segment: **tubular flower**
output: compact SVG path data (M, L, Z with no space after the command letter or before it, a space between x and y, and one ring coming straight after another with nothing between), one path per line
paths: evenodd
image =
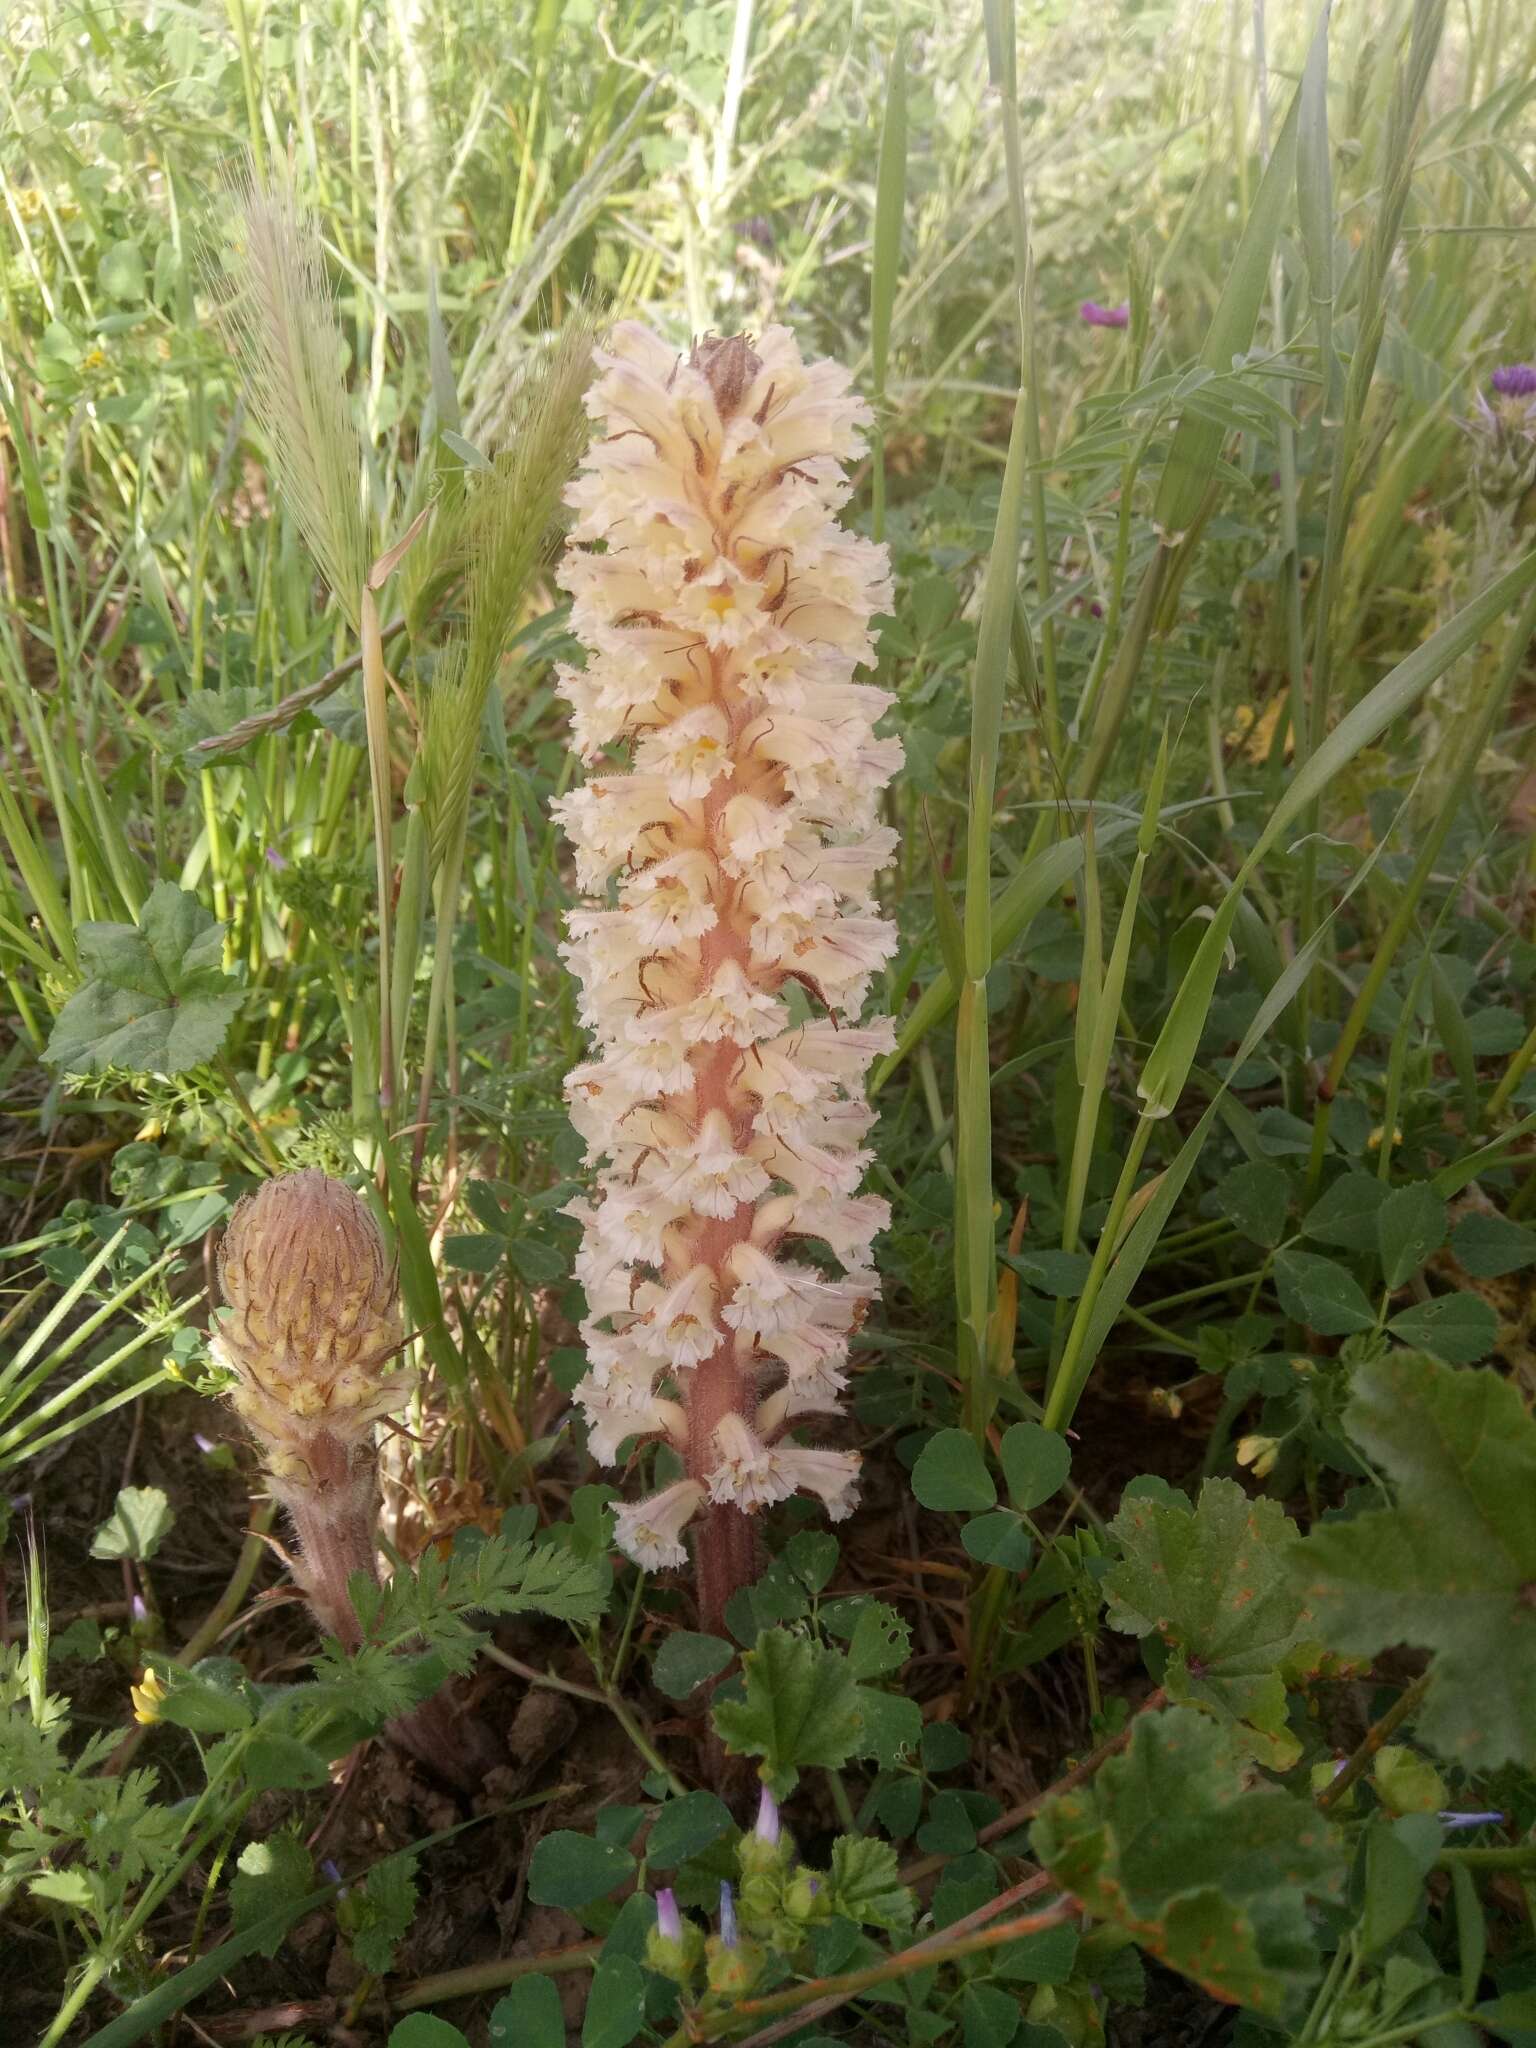
M571 916L565 948L595 1052L567 1081L573 1118L600 1170L594 1200L578 1202L589 1371L577 1388L598 1457L612 1462L626 1438L665 1437L684 1457L685 1480L619 1516L618 1543L642 1564L682 1561L681 1527L702 1509L712 1522L696 1553L706 1610L750 1572L752 1511L804 1489L845 1515L855 1500L857 1456L782 1441L799 1417L836 1411L849 1342L878 1286L869 1255L888 1205L857 1192L866 1162L865 1070L893 1041L889 1020L857 1025L871 983L895 948L893 928L877 914L872 884L896 846L876 807L901 750L874 730L891 697L854 677L874 657L869 620L891 598L885 552L836 523L866 412L832 362L804 363L788 330L702 341L684 358L638 324L617 327L588 406L603 430L568 496L578 518L562 572L587 663L560 672L588 782L556 805L591 904ZM792 1255L794 1239L816 1239L832 1256L820 1265Z

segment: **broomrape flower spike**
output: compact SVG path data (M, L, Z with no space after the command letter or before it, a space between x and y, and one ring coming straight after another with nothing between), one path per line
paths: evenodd
M617 1515L618 1544L647 1569L684 1563L683 1529L705 1520L694 1554L704 1626L719 1631L729 1593L755 1576L754 1513L797 1492L814 1493L838 1519L856 1503L857 1455L800 1445L786 1434L806 1417L838 1414L849 1342L878 1286L869 1255L889 1207L859 1192L870 1120L862 1083L870 1061L895 1043L890 1020L857 1024L871 980L894 951L894 929L876 913L872 884L895 850L895 833L877 822L878 795L901 761L899 742L874 736L890 695L854 677L874 656L869 620L891 600L885 551L836 523L867 412L832 362L804 363L788 329L698 342L685 357L636 323L617 327L587 404L602 430L568 496L577 518L561 575L588 660L559 676L589 781L556 805L590 904L571 916L565 950L595 1052L567 1081L573 1118L600 1170L593 1199L578 1202L588 1371L576 1389L597 1458L615 1463L625 1440L663 1439L682 1456L685 1477ZM832 1254L825 1267L789 1255L793 1239L818 1239Z
M354 1645L358 1628L346 1584L353 1570L375 1577L376 1462L373 1445L374 1424L402 1403L409 1378L393 1367L402 1339L393 1266L369 1209L348 1187L315 1169L271 1179L237 1205L219 1251L219 1278L227 1309L210 1343L214 1356L237 1376L231 1399L261 1449L274 1495L291 1515L299 1545L298 1573L322 1626Z

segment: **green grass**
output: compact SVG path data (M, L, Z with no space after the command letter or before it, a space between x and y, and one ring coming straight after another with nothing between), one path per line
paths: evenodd
M595 1476L569 1423L571 1200L581 1172L560 1089L583 1046L557 944L573 891L548 805L575 777L551 674L574 650L548 569L591 335L629 313L676 337L791 321L807 350L848 361L878 414L848 517L890 544L898 593L878 664L908 756L888 809L903 842L887 893L902 945L882 990L899 1046L875 1071L875 1187L895 1211L854 1398L875 1500L902 1501L923 1445L961 1427L986 1454L1020 1421L1073 1432L1075 1496L1052 1540L1085 1547L1054 1594L951 1542L962 1591L946 1618L968 1710L1004 1750L1024 1739L1020 1675L1042 1667L1106 1734L1093 1571L1131 1438L1161 1480L1243 1470L1310 1515L1361 1471L1341 1423L1356 1370L1402 1316L1462 1297L1499 1311L1449 1362L1497 1361L1530 1401L1529 1306L1435 1248L1398 1280L1377 1246L1334 1235L1318 1203L1363 1181L1522 1227L1534 1208L1536 953L1529 939L1536 454L1514 403L1478 414L1494 365L1536 358L1530 291L1536 27L1499 1L1371 0L1318 24L1277 7L1260 50L1245 9L843 5L357 5L229 0L228 9L36 10L13 26L0 149L0 1065L0 1467L9 1472L165 1384L201 1383L202 1269L175 1211L196 1202L201 1227L273 1165L320 1164L370 1186L393 1223L420 1387L398 1464L419 1539L527 1500L551 1523ZM224 927L222 967L242 997L222 1052L171 1074L61 1074L43 1058L56 1016L89 975L92 923L134 923L156 881L190 890ZM616 1644L594 1631L595 1700L617 1702L642 1612L690 1623L680 1596L632 1581ZM1080 301L1129 304L1122 329L1085 325Z

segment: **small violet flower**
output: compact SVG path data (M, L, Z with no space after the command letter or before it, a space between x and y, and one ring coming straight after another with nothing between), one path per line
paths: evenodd
M1436 1816L1447 1829L1462 1829L1502 1823L1506 1816L1500 1812L1470 1812L1442 1811Z
M661 1888L656 1892L657 1929L664 1938L676 1941L682 1938L683 1930L681 1918L673 1890L669 1888Z
M738 1943L738 1931L732 1886L729 1881L722 1881L720 1888L720 1941L726 1949L734 1949Z
M1536 363L1515 363L1498 367L1493 371L1490 381L1492 390L1502 396L1525 397L1536 396Z
M1124 329L1129 325L1129 303L1123 303L1112 308L1090 299L1080 305L1080 317L1086 324L1098 327Z
M770 1790L765 1785L761 1793L759 1811L754 1832L758 1838L775 1845L780 1838L780 1819L778 1807Z

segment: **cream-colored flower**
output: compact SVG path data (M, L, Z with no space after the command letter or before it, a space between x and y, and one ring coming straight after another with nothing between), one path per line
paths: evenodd
M748 1512L803 1489L845 1514L853 1502L858 1459L784 1440L797 1418L837 1412L850 1340L877 1285L869 1256L888 1209L857 1190L867 1162L866 1068L895 1042L888 1020L856 1021L896 942L874 905L874 880L897 843L877 811L901 748L875 731L892 698L858 676L873 658L872 619L892 598L885 552L837 523L867 414L836 364L804 362L788 329L700 342L683 356L641 326L616 328L587 404L599 430L568 499L577 518L562 575L587 664L558 672L589 780L555 805L591 903L572 916L564 948L595 1049L567 1080L573 1120L600 1169L591 1199L577 1204L590 1371L577 1388L598 1457L613 1460L627 1436L664 1435L687 1453L689 1478L618 1518L618 1542L648 1566L682 1561L681 1530L703 1500ZM843 1274L780 1255L787 1238L819 1240Z

